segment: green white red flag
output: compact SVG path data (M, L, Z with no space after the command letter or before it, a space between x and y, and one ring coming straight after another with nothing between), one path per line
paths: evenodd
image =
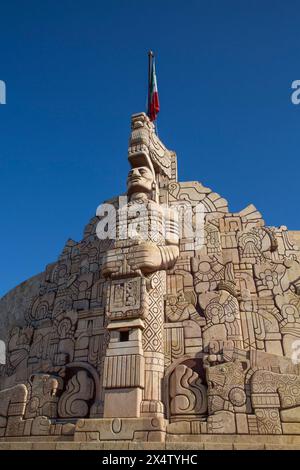
M148 104L148 115L151 121L155 121L160 109L157 82L155 66L155 58L152 56L149 58L153 60L151 60L150 69L149 83Z

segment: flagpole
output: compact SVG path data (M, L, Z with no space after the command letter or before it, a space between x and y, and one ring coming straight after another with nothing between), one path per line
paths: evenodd
M148 100L147 113L150 118L150 97L151 99L150 93L151 75L151 70L152 62L154 55L152 51L150 50L149 49L148 56Z

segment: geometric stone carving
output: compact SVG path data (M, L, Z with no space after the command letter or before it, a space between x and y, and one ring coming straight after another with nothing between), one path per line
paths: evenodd
M69 380L67 385L66 390L62 395L59 401L58 406L58 413L61 418L79 417L83 417L87 416L89 410L88 401L92 399L94 391L93 379L89 378L87 372L83 370L80 370Z
M9 365L12 369L14 369L25 361L27 360L28 353L30 349L30 344L32 337L33 333L33 329L29 327L21 329L18 326L12 329L8 345L8 349Z
M210 414L225 410L226 411L233 411L238 408L242 407L246 404L245 383L245 374L242 363L238 361L229 362L207 368L208 398L208 409Z
M198 419L207 413L207 387L203 384L201 379L196 372L185 365L182 364L177 366L171 375L170 380L170 405L171 419L174 418L184 419L186 417L191 417L194 419Z
M147 314L148 298L145 286L145 279L137 277L139 278L134 278L115 281L112 281L108 295L109 301L107 308L107 315L110 320L129 317L134 318L139 317L143 318Z
M177 162L175 153L167 149L155 133L154 125L143 112L132 117L128 156L131 169L128 174L126 200L116 197L108 201L112 213L116 216L104 239L98 239L99 223L103 224L105 215L94 216L86 226L82 241L68 240L56 262L47 265L44 272L8 294L1 302L1 323L6 344L6 363L0 367L0 439L63 439L64 434L77 441L189 441L197 435L208 435L203 440L226 434L231 445L240 435L259 436L263 445L274 438L300 439L300 265L299 232L288 232L286 227L267 227L257 209L251 204L237 214L229 212L227 200L198 182L179 182L177 178Z
M56 418L57 412L58 394L62 391L63 385L63 381L60 377L55 377L45 374L40 375L35 375L32 377L31 384L30 397L27 404L24 419L34 418L38 416L46 416L50 418Z

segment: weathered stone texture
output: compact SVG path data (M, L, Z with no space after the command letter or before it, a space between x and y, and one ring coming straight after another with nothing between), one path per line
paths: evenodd
M13 290L0 301L2 337L7 341L7 362L0 370L0 437L3 441L32 440L34 448L38 448L37 439L45 449L47 440L52 448L114 448L194 448L262 449L274 446L297 447L300 441L300 297L300 232L289 232L286 227L267 227L257 209L252 204L238 213L229 212L227 200L198 182L178 182L176 155L165 147L155 134L153 125L144 113L133 116L128 156L131 167L127 182L127 200L125 205L116 198L112 199L108 217L98 213L86 227L81 242L68 240L57 262L46 266L46 271ZM102 228L117 215L107 239L98 238Z
M25 316L25 312L31 299L38 295L43 274L41 273L25 281L10 291L0 299L0 339L7 342L11 328L15 326L24 326L26 323Z

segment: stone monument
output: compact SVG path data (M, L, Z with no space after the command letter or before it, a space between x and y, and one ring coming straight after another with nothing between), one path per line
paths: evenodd
M128 157L131 168L127 179L127 193L106 202L88 224L81 242L68 240L57 262L47 265L45 271L14 289L0 300L0 338L6 342L6 363L0 366L0 442L67 442L70 447L74 444L115 443L116 448L121 445L156 443L161 448L181 448L183 444L231 446L235 443L248 446L300 446L300 252L298 247L300 232L289 232L286 227L266 227L261 215L252 204L238 213L230 213L226 200L198 182L178 182L176 154L166 148L156 135L154 125L144 113L132 115Z

